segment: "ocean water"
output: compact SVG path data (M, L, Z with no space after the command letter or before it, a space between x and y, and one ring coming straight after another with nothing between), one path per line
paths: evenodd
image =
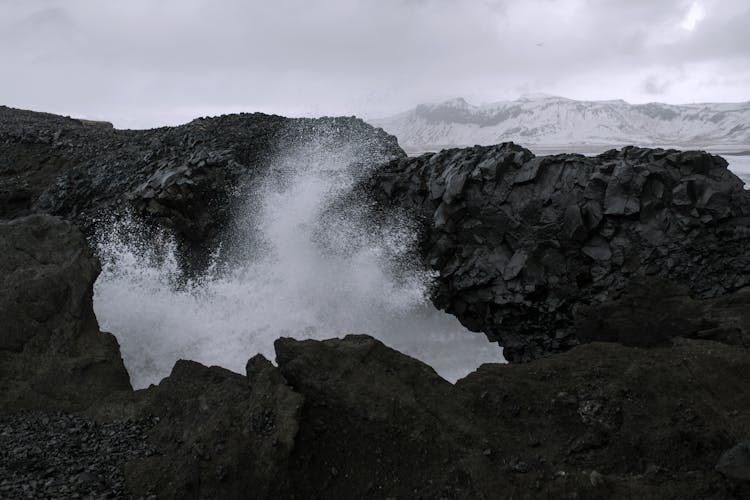
M456 381L486 362L504 362L499 346L489 343L483 334L467 331L454 317L436 309L427 298L434 276L413 260L415 233L408 221L397 217L375 224L365 209L338 213L330 212L330 202L351 187L354 178L348 170L346 152L301 149L279 158L262 187L248 194L248 208L239 210L238 233L234 238L237 255L229 266L213 266L204 275L184 283L177 263L174 241L167 235L144 242L138 223L132 220L119 223L118 228L103 227L98 245L104 268L95 285L94 308L102 329L116 335L134 387L141 388L160 381L181 357L243 373L246 361L258 352L274 360L273 341L280 336L322 339L353 333L366 333L403 352L430 364L445 380ZM255 253L242 251L242 247L263 248ZM262 240L262 245L245 245L253 238Z
M728 168L744 181L746 190L750 188L750 155L725 155L720 155L729 163Z

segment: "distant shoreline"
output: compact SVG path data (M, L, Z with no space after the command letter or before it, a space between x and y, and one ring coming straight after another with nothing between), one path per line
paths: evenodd
M587 156L594 156L612 149L620 149L627 144L601 144L555 145L531 145L519 144L538 155L549 155L569 153L577 153ZM738 145L734 146L724 145L709 146L703 145L694 146L686 145L668 145L634 144L639 147L687 150L699 150L722 156L750 156L750 145ZM409 156L418 156L428 153L434 153L446 149L451 149L471 147L474 145L433 145L422 147L415 147L407 145L400 145Z

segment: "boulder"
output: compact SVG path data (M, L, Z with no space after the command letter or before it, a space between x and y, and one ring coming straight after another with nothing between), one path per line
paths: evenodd
M283 338L274 342L279 369L293 389L304 396L305 402L300 429L289 473L290 490L279 492L279 497L297 496L303 498L322 495L331 498L377 497L468 498L477 497L470 474L474 462L482 457L479 447L481 429L472 425L470 417L451 385L440 377L427 365L396 351L366 335L349 335L344 338L319 341ZM491 473L486 466L482 472Z
M744 440L723 453L717 462L716 469L725 476L734 480L744 482L750 482L750 441Z
M150 440L160 452L151 457L131 461L126 470L126 478L132 492L141 497L154 494L161 498L273 498L272 493L286 483L287 464L297 434L303 398L288 387L283 377L269 361L259 355L248 361L246 377L218 367L207 367L191 361L178 360L171 374L158 385L135 394L135 405L140 416L157 415L159 422L150 434Z
M100 331L92 307L93 284L99 272L99 261L93 256L82 233L73 225L54 217L43 215L33 215L6 222L0 222L0 302L0 404L4 408L25 408L79 410L87 408L111 392L130 390L129 378L121 359L118 344L114 336Z
M628 147L592 157L570 154L540 157L513 143L449 150L396 160L377 168L356 193L369 195L382 212L405 211L421 223L420 253L424 262L440 273L432 300L472 330L485 332L490 339L499 342L508 361L524 361L569 349L576 344L596 340L618 340L637 345L657 344L676 336L693 336L746 345L748 337L748 293L744 290L750 281L750 195L722 158L705 153Z

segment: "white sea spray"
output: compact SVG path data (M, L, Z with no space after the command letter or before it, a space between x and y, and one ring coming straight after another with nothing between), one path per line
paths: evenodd
M434 276L415 261L415 230L406 218L393 217L374 225L366 209L331 212L331 201L352 187L354 172L345 166L351 163L351 152L312 145L304 147L278 158L262 184L247 196L256 201L237 211L240 221L234 243L236 256L229 265L212 267L200 276L184 281L178 261L176 242L166 234L145 240L139 222L126 218L100 232L98 248L104 268L95 285L94 307L102 329L116 334L134 386L140 389L167 376L176 359L189 359L242 372L247 360L258 352L273 360L273 341L280 336L322 339L353 333L367 333L397 349L430 364L443 377L453 382L485 362L502 362L501 350L480 334L467 331L454 317L435 309L427 297Z

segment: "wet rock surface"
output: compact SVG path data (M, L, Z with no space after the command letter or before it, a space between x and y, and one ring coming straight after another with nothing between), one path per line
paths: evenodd
M252 215L253 191L268 176L275 177L273 170L284 158L299 152L310 157L323 151L356 169L404 156L394 137L355 118L292 119L258 113L232 115L194 120L186 125L148 130L118 130L75 119L0 106L0 218L13 218L33 213L48 213L73 221L89 236L94 234L97 223L130 214L143 218L157 228L167 228L176 236L187 267L204 267L211 253L234 229L231 224L233 211L240 210Z
M676 335L705 338L746 345L750 333L745 301L750 274L750 195L722 158L704 153L629 147L592 157L570 154L540 157L517 145L508 143L496 146L465 148L397 160L378 169L364 188L384 210L400 210L418 217L422 223L421 253L425 262L440 273L433 302L456 316L470 329L483 332L501 344L508 361L523 361L566 350L584 341L620 339L631 345L651 345L667 342ZM627 321L612 320L612 313L628 317ZM687 309L692 311L684 321L678 317Z
M68 410L82 410L114 391L131 389L129 378L122 361L118 344L113 335L101 332L93 311L92 286L99 273L99 262L93 255L82 233L72 224L47 215L32 215L7 222L0 222L0 351L0 403L6 408L53 408Z

